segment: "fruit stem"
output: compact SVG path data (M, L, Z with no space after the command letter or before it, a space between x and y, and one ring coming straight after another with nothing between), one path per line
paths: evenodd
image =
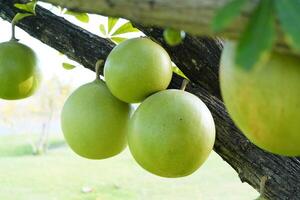
M95 67L96 75L96 79L100 79L100 74L103 69L104 63L105 62L101 59L97 61Z
M14 20L11 22L12 27L11 25L11 29L12 33L10 41L18 41L18 40L15 36L15 26L16 24Z
M181 90L185 91L183 90L185 90L187 85L188 85L189 81L188 79L183 79L180 89Z

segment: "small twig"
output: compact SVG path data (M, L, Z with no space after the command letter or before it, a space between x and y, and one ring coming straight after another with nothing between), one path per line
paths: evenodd
M266 181L268 180L268 176L264 175L266 176L264 176L261 178L260 187L260 198L263 198L264 197L265 187Z

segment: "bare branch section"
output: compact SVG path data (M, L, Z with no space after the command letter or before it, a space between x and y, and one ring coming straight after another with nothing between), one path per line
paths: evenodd
M169 47L163 42L161 29L153 28L147 28L137 25L139 29L156 41L162 44L169 53L173 60L188 77L191 81L187 88L188 91L196 95L203 100L212 112L216 124L217 132L217 136L214 150L228 163L235 169L243 182L247 182L259 191L262 176L268 177L264 190L264 194L268 199L283 200L300 200L300 163L299 159L278 156L264 152L249 142L234 125L227 113L221 100L218 77L218 66L222 45L218 40L207 38L200 38L189 36L185 38L184 43L176 47ZM28 18L22 21L18 25L32 36L59 51L88 68L94 71L94 66L98 58L105 59L114 46L111 42L90 33L80 28L40 7L37 7L37 16ZM10 0L0 0L0 17L6 20L10 21L16 12ZM170 87L173 88L179 88L183 80L174 74Z
M211 23L217 11L231 0L96 0L45 0L40 0L43 1L78 11L99 14L107 16L112 16L125 18L137 23L149 26L170 27L185 31L191 34L201 36L216 36L235 40L238 39L248 21L252 11L258 0L250 0L234 23L224 31L217 34L212 31L211 27ZM283 34L279 32L280 38L277 43L276 48L277 51L290 53L299 55L300 54L291 50L284 40Z

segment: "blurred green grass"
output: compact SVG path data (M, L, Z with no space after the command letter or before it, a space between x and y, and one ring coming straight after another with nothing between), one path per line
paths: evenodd
M98 161L88 160L77 156L65 145L62 137L52 136L49 143L49 150L47 154L40 156L33 156L30 142L35 136L26 135L0 136L0 199L3 200L251 200L258 196L257 192L245 183L241 183L235 171L215 153L212 153L206 163L195 173L185 178L173 179L168 179L155 176L145 171L135 163L128 150L113 158ZM92 188L92 192L86 193L81 192L83 187Z

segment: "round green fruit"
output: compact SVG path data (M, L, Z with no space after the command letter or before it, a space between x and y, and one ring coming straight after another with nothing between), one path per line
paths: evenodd
M9 100L13 100L25 98L30 96L34 93L37 88L39 84L40 76L39 70L37 66L37 58L33 50L27 46L16 41L10 41L8 42L0 43L0 98Z
M163 33L164 39L167 43L168 45L173 46L179 45L185 37L185 32L170 28L166 28L168 29L165 29Z
M137 38L133 39L129 39L115 47L109 55L105 63L104 72L104 76L108 87L114 96L115 96L121 100L130 103L135 103L143 101L147 97L155 92L163 90L167 88L171 80L172 72L171 60L167 52L159 45L147 38Z
M259 147L272 153L289 156L300 156L300 136L299 132L300 128L300 58L295 56L277 53L273 52L268 61L258 64L251 70L245 70L235 65L235 43L227 43L224 48L221 60L220 75L221 89L226 108L235 123L248 138L251 141Z
M171 89L156 93L148 98L138 107L133 116L130 123L128 137L128 143L132 154L136 161L145 169L150 172L159 176L173 178L186 176L192 173L202 165L212 150L215 139L215 125L211 113L204 103L197 97L187 92L180 90Z
M66 141L74 152L83 157L91 159L103 159L114 156L122 151L125 147L127 143L126 136L130 112L130 105L119 100L112 95L103 81L98 79L90 83L83 85L73 92L64 105L61 115L61 125Z

